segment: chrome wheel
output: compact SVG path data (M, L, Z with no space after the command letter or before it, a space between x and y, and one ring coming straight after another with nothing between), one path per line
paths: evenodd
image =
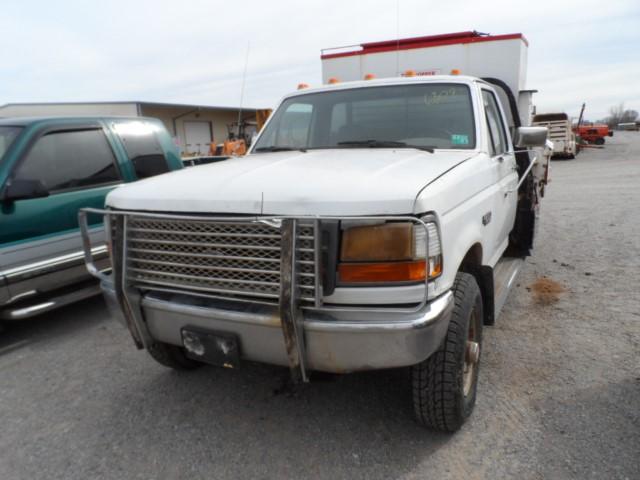
M476 369L480 356L480 345L478 341L476 324L478 319L476 309L474 308L471 313L469 321L465 351L463 378L463 393L465 397L468 395L472 388Z

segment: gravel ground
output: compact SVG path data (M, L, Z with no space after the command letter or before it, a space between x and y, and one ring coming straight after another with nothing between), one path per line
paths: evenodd
M189 478L461 478L640 479L640 133L625 132L607 140L606 150L588 150L573 161L553 161L552 181L545 200L535 255L527 262L496 326L486 329L478 402L471 420L454 436L425 431L414 424L404 371L377 372L324 379L313 383L294 396L277 393L287 371L251 364L237 372L208 367L182 375L157 366L145 353L136 351L126 331L110 319L99 298L9 328L0 338L0 479ZM566 289L557 302L547 305L535 301L530 286L542 276L558 282Z

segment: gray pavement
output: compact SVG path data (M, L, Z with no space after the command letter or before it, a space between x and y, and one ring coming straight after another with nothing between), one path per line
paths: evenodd
M528 260L496 326L486 329L477 408L467 425L453 436L424 431L413 422L405 371L392 371L322 378L293 395L279 393L287 371L260 365L245 365L239 372L206 367L190 373L175 373L156 364L145 353L135 350L127 332L110 318L101 299L97 298L9 327L0 337L0 479L328 478L407 479L429 478L640 479L640 132L616 132L603 150L588 150L573 161L554 161L534 256ZM529 286L544 275L566 287L558 302L546 306L535 301Z

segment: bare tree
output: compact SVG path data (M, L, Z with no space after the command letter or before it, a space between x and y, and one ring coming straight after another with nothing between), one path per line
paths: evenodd
M638 111L634 110L625 110L621 123L630 122L635 122L638 118L639 114Z
M611 107L609 110L609 115L605 121L610 127L614 127L621 123L635 122L639 115L638 111L624 108L624 103L620 103L619 105Z

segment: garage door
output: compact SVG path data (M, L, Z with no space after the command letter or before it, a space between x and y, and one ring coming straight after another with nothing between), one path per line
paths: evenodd
M184 122L185 134L185 153L200 154L208 154L212 140L210 122L200 121L190 121Z

